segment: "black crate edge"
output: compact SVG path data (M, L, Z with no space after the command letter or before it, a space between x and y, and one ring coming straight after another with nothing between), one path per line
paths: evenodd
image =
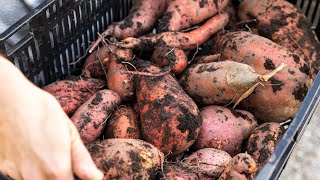
M295 117L291 122L289 127L276 147L274 152L270 158L269 158L268 162L259 173L256 178L256 180L278 179L292 152L300 140L302 135L310 121L310 120L320 101L319 97L320 95L320 74L319 72L312 86L309 90L306 96Z

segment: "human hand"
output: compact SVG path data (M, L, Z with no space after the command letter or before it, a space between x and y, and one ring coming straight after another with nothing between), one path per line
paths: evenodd
M96 167L89 153L80 139L78 131L62 109L57 101L54 97L38 88L28 81L12 64L0 57L0 81L2 84L0 90L0 171L16 180L23 179L41 180L42 179L74 179L74 174L83 179L102 179L103 175Z

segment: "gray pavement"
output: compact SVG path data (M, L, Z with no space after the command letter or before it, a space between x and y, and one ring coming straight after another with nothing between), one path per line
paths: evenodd
M301 139L293 153L288 161L286 166L281 175L279 179L282 180L320 180L320 175L317 174L320 172L320 105L319 105L304 133Z

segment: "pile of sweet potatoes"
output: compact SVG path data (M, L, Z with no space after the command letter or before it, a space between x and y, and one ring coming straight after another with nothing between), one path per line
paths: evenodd
M43 89L54 95L79 130L81 138L87 146L96 164L105 174L106 179L253 179L267 162L285 132L281 123L294 118L319 68L318 54L320 50L320 44L305 16L294 6L283 0L244 0L236 7L228 0L209 1L205 0L137 0L126 18L110 25L89 50L90 54L87 58L81 75L52 83Z

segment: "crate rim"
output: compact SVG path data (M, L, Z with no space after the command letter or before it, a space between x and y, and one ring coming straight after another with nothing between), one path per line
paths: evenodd
M58 0L44 0L43 2L30 12L26 15L21 18L7 29L3 32L0 35L0 42L1 42L9 38L15 33L22 27L32 20L32 18L43 12L43 10L44 10Z

